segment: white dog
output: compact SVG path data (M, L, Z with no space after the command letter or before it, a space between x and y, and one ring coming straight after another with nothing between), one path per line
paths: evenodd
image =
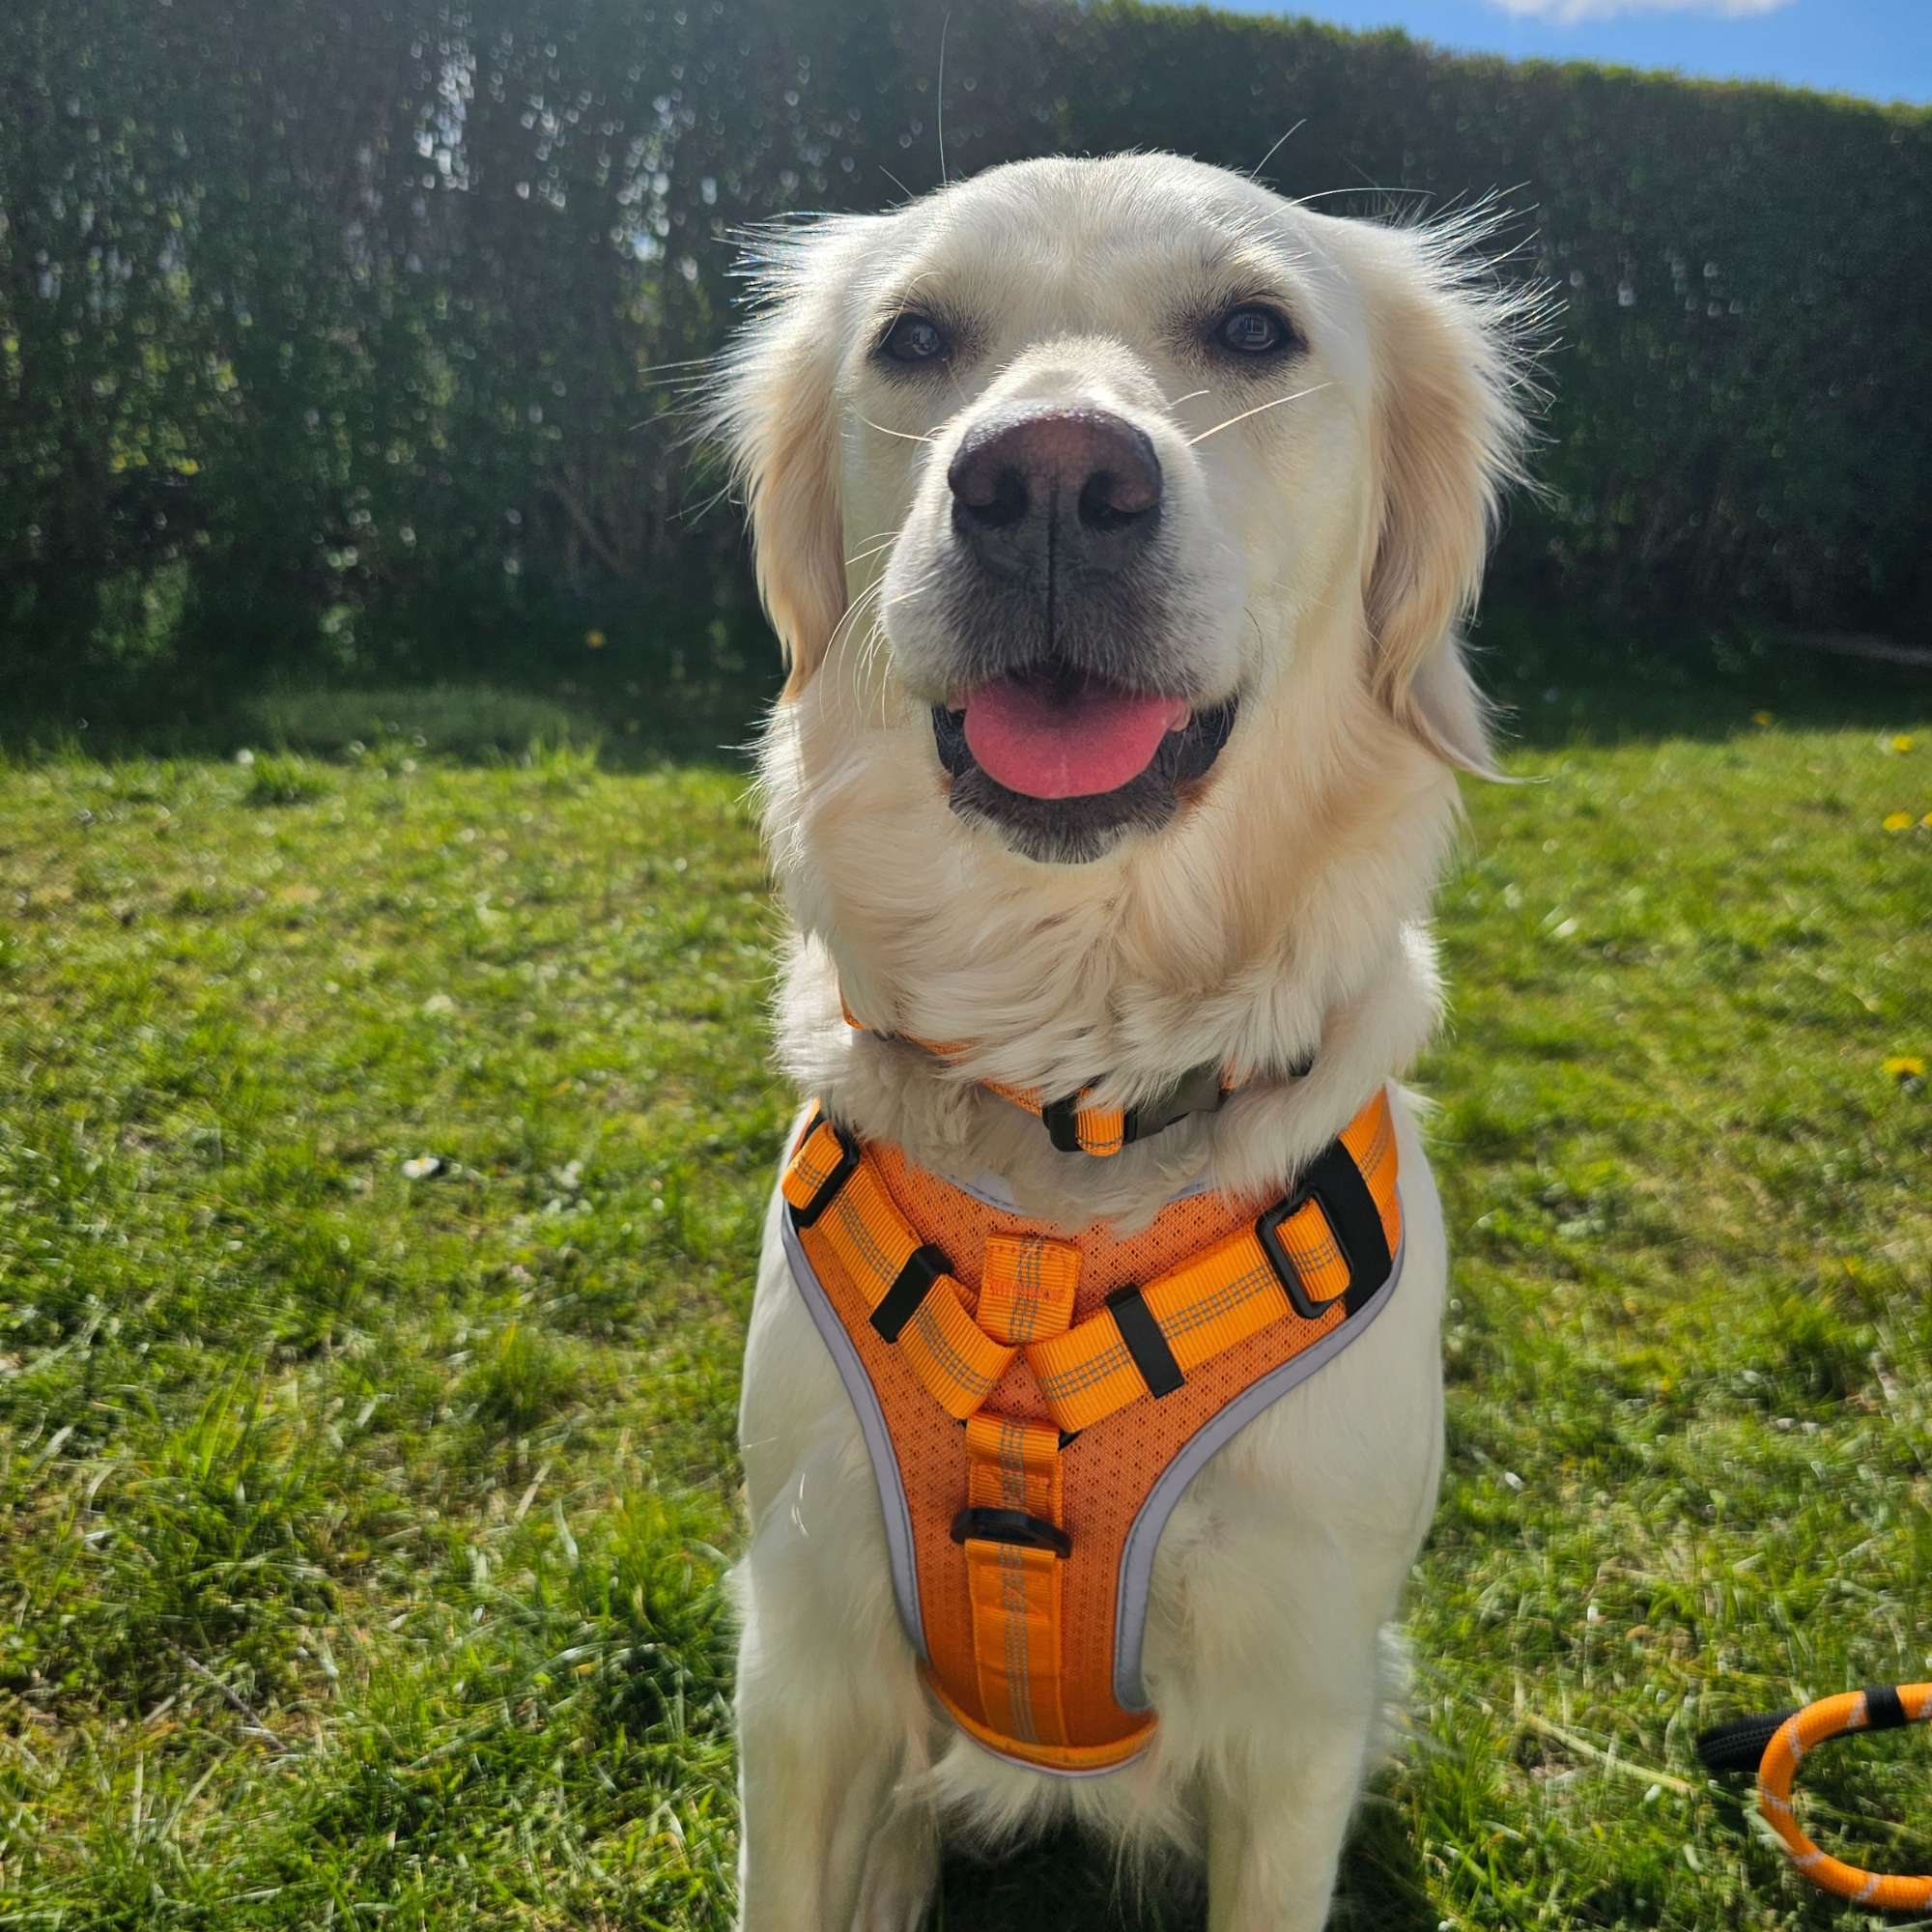
M1190 1187L1270 1200L1411 1062L1439 1018L1430 896L1459 821L1455 770L1489 771L1484 714L1458 636L1478 586L1500 489L1519 473L1521 305L1469 270L1467 236L1324 217L1230 173L1162 155L1004 166L881 216L825 218L760 250L764 303L725 361L715 414L747 493L762 593L791 668L763 747L769 849L795 929L778 1010L782 1064L833 1122L1050 1230L1141 1229ZM1439 1208L1409 1104L1393 1087L1404 1232L1399 1289L1361 1338L1249 1422L1194 1475L1161 1533L1147 1592L1143 1677L1156 1719L1151 1747L1117 1771L1074 1779L1013 1765L963 1734L929 1696L895 1596L892 1549L859 1413L788 1264L784 1200L775 1195L752 1318L740 1419L753 1538L741 1568L742 1920L749 1932L914 1932L934 1892L942 1833L994 1841L1068 1814L1133 1849L1174 1845L1204 1861L1215 1932L1310 1932L1325 1923L1342 1845L1393 1685L1389 1622L1432 1516L1442 1448L1438 1328L1447 1263ZM1234 1069L1233 1092L1106 1159L1063 1150L987 1082L1133 1107L1207 1065Z

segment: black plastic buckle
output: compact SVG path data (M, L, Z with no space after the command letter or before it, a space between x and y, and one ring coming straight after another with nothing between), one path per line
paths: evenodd
M1379 1212L1364 1179L1339 1139L1313 1163L1293 1192L1256 1219L1255 1235L1296 1313L1306 1320L1318 1320L1339 1300L1352 1314L1386 1282L1393 1264ZM1350 1276L1343 1292L1318 1302L1310 1298L1278 1236L1280 1225L1311 1200L1319 1206Z
M1184 1072L1163 1093L1142 1107L1127 1110L1123 1138L1130 1145L1163 1130L1193 1115L1218 1113L1226 1098L1222 1066L1217 1063L1205 1063Z
M789 1206L793 1226L803 1230L811 1227L830 1205L861 1163L861 1149L857 1140L820 1114L806 1130L805 1139L809 1140L820 1125L829 1125L840 1149L839 1160L804 1207Z
M952 1526L952 1539L960 1545L971 1539L1047 1550L1064 1560L1071 1556L1071 1538L1057 1526L1018 1510L980 1507L962 1510L955 1518Z
M1208 1063L1185 1071L1165 1091L1142 1106L1126 1109L1122 1118L1122 1147L1137 1144L1193 1115L1218 1111L1226 1096L1219 1065ZM1063 1152L1084 1152L1078 1137L1077 1121L1080 1095L1072 1094L1043 1105L1040 1116L1053 1146Z

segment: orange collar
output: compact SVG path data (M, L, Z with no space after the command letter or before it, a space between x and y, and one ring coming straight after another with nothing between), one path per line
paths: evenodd
M1217 1112L1228 1094L1248 1083L1224 1066L1206 1062L1183 1072L1148 1102L1133 1108L1094 1105L1090 1097L1099 1083L1093 1080L1072 1094L1050 1099L1043 1090L980 1078L977 1085L1041 1120L1056 1150L1106 1158L1192 1116ZM840 999L845 1023L856 1031L912 1045L948 1064L972 1051L967 1043L931 1041L894 1030L869 1027ZM1290 1078L1305 1078L1313 1064L1312 1054L1288 1070Z

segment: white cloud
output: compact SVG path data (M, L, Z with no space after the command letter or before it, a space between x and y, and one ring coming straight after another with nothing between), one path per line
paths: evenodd
M1696 13L1737 19L1766 14L1795 4L1795 0L1489 0L1490 5L1515 16L1543 18L1558 25L1574 25L1584 21L1607 19L1632 14Z

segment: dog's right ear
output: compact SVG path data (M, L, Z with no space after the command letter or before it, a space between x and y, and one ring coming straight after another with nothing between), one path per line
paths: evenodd
M756 292L757 309L724 355L706 417L708 426L725 444L751 526L758 592L781 642L789 671L784 696L797 696L825 656L846 607L835 384L845 333L840 313L841 261L857 241L858 219L844 218L758 238L747 251L747 266Z

